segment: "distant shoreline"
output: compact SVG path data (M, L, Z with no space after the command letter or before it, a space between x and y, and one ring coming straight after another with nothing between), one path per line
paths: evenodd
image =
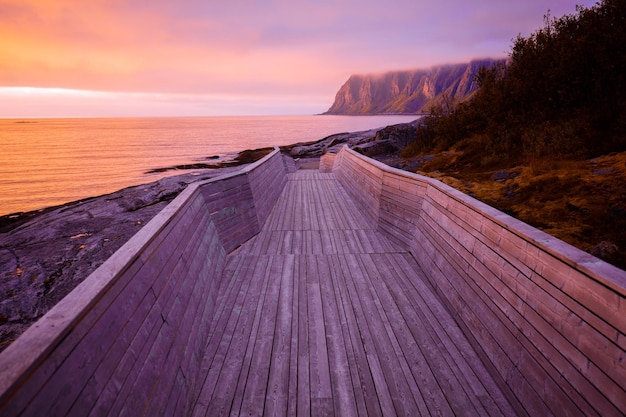
M155 181L147 181L141 184L125 187L110 193L87 197L56 205L49 206L38 209L20 212L17 212L0 215L0 234L9 232L20 225L25 223L37 217L53 211L65 209L91 201L139 187L145 187L159 182L160 180ZM231 171L262 157L264 154L269 153L270 148L260 148L262 149L240 151L237 155L232 158L213 164L192 164L177 166L158 168L146 172L146 174L170 171L208 170L212 171L212 177ZM188 172L182 172L165 178L176 180L176 178L184 179L188 183L189 179L193 179Z
M325 112L323 113L317 114L314 116L341 116L360 117L364 116L368 117L383 116L410 116L421 117L426 116L430 114L429 112L405 113L401 112L395 113L376 113L372 114L364 113L353 113L355 114L347 113L333 113Z

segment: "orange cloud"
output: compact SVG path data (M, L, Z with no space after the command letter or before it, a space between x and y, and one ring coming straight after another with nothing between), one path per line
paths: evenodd
M69 1L38 1L11 2L3 7L5 15L0 24L0 54L3 58L0 62L0 76L14 85L55 85L68 86L85 84L81 77L76 77L77 73L91 74L96 78L104 74L129 74L141 67L142 60L141 56L124 47L122 36L133 33L123 28L129 26L118 16L111 15L105 8L99 8L103 2L96 1L87 3L89 7L77 7Z
M195 116L218 115L296 115L317 113L327 108L327 97L323 95L292 96L286 95L263 96L247 94L183 94L125 93L53 88L18 87L0 87L0 116L14 118L43 117L109 117L132 116Z
M547 8L566 7L565 2L572 2L571 11L578 0L529 0L511 5L493 0L441 0L435 3L422 0L359 0L338 0L334 2L273 0L260 2L256 0L87 0L0 0L0 86L25 86L125 92L220 95L235 97L250 94L256 96L304 97L325 95L329 106L337 89L351 74L413 68L505 53L512 38L526 28L517 26L519 22L531 22L531 29L541 23L541 17Z
M64 0L56 2L27 0L10 2L5 8L5 17L0 24L0 77L5 85L57 86L75 88L133 91L153 91L158 90L192 92L198 90L204 92L236 88L238 84L250 86L253 81L270 86L299 84L303 77L310 80L321 73L322 61L308 49L283 51L280 46L259 45L260 34L256 28L243 26L234 30L224 27L224 23L206 18L177 20L146 10L128 9L123 1L99 1L81 2L78 8L73 1ZM122 13L115 9L124 8Z

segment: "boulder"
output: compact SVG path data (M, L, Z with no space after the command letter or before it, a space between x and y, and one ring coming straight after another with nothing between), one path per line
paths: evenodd
M595 256L606 261L610 261L619 251L619 247L615 244L609 241L603 241L591 249L590 253Z
M390 154L397 153L400 149L396 146L394 142L390 140L381 140L377 141L373 141L369 142L353 147L355 151L367 156L371 157L383 154Z

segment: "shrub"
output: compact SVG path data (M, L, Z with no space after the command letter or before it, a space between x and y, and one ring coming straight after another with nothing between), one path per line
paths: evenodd
M605 0L590 8L577 7L577 14L564 16L558 19L545 15L545 26L526 38L519 36L514 40L508 63L480 69L475 76L480 89L469 102L458 104L447 99L430 111L417 133L416 143L408 146L403 155L445 150L465 141L469 138L481 138L485 153L505 159L515 160L549 156L557 158L591 156L626 150L626 53L623 46L626 42L626 0Z

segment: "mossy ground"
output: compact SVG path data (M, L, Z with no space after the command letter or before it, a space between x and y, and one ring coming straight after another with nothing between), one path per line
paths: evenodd
M438 179L500 210L583 250L589 252L603 241L617 246L617 252L602 254L603 259L626 271L626 152L611 154L588 160L537 160L522 165L508 166L502 161L469 161L466 153L461 151L433 154L415 172Z

